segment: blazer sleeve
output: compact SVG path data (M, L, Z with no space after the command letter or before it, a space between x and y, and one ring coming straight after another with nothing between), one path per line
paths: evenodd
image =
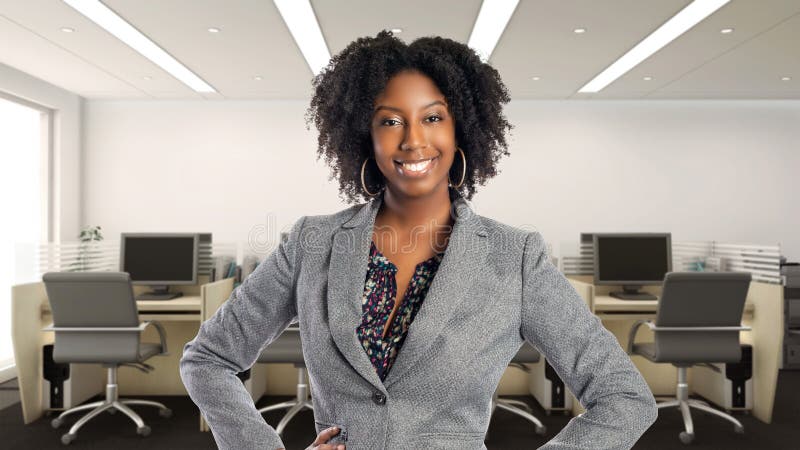
M655 399L645 381L617 340L601 323L600 319L589 310L585 302L568 281L549 260L544 240L538 232L530 232L526 240L523 259L523 289L521 319L521 336L540 350L567 386L585 408L585 412L575 417L551 440L540 448L550 450L575 449L630 449L657 418Z
M294 289L294 270L300 230L304 221L304 216L294 224L286 239L282 239L277 248L233 292L213 316L202 324L196 337L185 345L180 365L181 376L190 396L202 412L220 449L268 449L285 448L275 429L265 422L236 373L247 370L255 363L262 349L280 335L297 317Z

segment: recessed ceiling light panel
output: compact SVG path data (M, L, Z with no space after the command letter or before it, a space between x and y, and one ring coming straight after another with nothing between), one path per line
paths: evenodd
M477 18L468 41L468 46L477 52L484 62L488 61L502 34L506 27L520 0L484 0L482 4Z
M315 14L309 0L273 0L294 39L315 76L320 73L328 64L331 58L330 52L325 41Z
M143 34L98 0L62 0L67 4L110 33L185 84L197 92L216 92L213 88Z
M729 2L731 0L695 0L640 42L634 47L604 70L578 91L582 93L597 93L634 67L674 40L685 32Z

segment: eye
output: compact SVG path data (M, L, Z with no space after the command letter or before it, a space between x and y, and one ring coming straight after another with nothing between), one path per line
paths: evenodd
M385 119L380 122L381 125L385 125L392 126L399 123L400 122L395 119Z
M437 115L432 115L434 116L430 116L425 120L438 119L434 121L432 122L438 122L443 120L443 118Z

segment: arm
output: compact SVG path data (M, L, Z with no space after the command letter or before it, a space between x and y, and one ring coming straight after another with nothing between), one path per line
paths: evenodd
M244 386L235 374L244 371L255 363L262 349L280 335L297 316L294 294L295 256L299 234L304 218L295 223L286 240L281 242L276 250L239 286L213 316L202 324L195 339L186 344L180 364L181 377L192 400L196 403L206 419L220 449L275 449L284 447L280 437L258 412Z
M539 232L531 232L526 240L523 259L523 291L521 321L521 336L542 351L549 362L586 409L584 413L572 419L561 432L541 448L549 450L576 449L629 449L656 419L657 411L654 398L642 376L622 349L614 336L603 327L600 320L590 312L584 301L548 259L544 242Z

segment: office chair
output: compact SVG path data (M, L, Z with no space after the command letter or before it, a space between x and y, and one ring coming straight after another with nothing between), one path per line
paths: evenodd
M533 412L529 405L524 402L517 400L500 398L496 388L492 400L492 407L491 414L493 415L497 407L521 416L531 422L535 425L535 432L540 435L546 434L546 428L539 419L532 414ZM523 365L526 363L537 363L540 359L540 354L537 349L525 341L512 359L509 365L519 368L526 372L530 372L530 369Z
M110 412L121 411L137 425L137 433L142 436L148 436L151 430L128 405L157 406L161 417L171 417L171 410L159 402L142 400L118 399L117 372L119 366L132 366L146 373L154 369L144 362L152 356L167 354L166 337L164 330L158 322L139 322L137 308L133 293L129 274L120 272L51 272L43 275L43 279L52 311L53 325L43 329L55 332L53 359L59 363L97 363L108 369L105 400L74 407L63 412L50 423L55 428L61 427L65 417L78 411L91 410L77 421L60 439L66 446L76 439L78 430L90 420L106 410ZM160 343L139 343L142 330L151 325L155 327L160 337Z
M741 423L729 414L710 407L706 402L690 399L687 378L687 367L698 364L737 362L741 360L739 333L750 328L741 326L742 315L751 277L750 273L730 272L672 272L665 275L661 297L659 301L655 322L640 320L633 325L629 333L628 354L642 356L653 362L670 363L678 368L678 380L675 400L659 403L657 408L680 407L686 429L679 434L680 441L686 445L695 438L690 408L699 409L732 422L737 433L743 433L744 429ZM633 343L637 330L644 323L654 332L654 343Z
M259 409L260 413L287 408L288 410L275 429L280 436L288 423L297 413L305 408L313 411L313 405L309 398L309 392L306 373L306 367L303 355L299 327L289 327L276 339L264 348L257 361L259 363L293 363L298 372L297 394L295 399L272 405Z

